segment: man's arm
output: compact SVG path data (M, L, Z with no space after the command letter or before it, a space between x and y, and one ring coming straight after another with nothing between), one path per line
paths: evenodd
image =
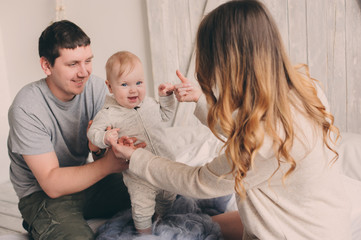
M66 167L59 167L58 159L55 152L51 152L37 155L23 155L24 159L36 178L44 192L51 198L56 198L65 195L81 191L89 187L111 173L121 172L129 167L127 163L116 158L113 152L109 149L104 157L94 162L82 166Z

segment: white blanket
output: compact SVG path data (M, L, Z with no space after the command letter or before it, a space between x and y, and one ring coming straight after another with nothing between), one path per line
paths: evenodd
M345 184L352 206L352 212L351 216L352 222L352 240L361 240L361 134L342 133L342 138L338 146L339 158L335 165L343 176L343 180ZM177 145L173 147L177 157L176 161L182 162L189 165L196 166L202 165L212 160L219 152L222 146L222 142L213 135L208 128L200 124L199 125L193 126L172 127L168 129L169 141L172 143L177 143ZM10 239L15 240L28 239L25 234L0 236L0 240ZM235 210L236 206L234 197L229 206L228 210ZM95 221L95 225L100 222Z

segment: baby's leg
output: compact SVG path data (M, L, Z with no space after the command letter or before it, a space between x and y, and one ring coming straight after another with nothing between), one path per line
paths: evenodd
M124 177L124 181L128 187L128 191L130 196L132 208L132 215L135 227L139 233L144 234L151 234L152 219L155 209L155 202L156 192L153 186L133 176L126 175Z
M167 213L172 206L173 203L176 198L176 194L174 193L163 190L160 190L157 195L156 198L156 208L155 210L157 214L161 217Z

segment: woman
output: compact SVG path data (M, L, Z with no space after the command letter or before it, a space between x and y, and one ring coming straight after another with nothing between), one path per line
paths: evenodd
M178 72L177 73L183 83L177 86L176 94L179 101L197 101L195 114L202 122L208 125L212 132L224 142L224 153L205 166L199 167L191 167L156 156L145 150L125 146L121 141L113 150L118 157L130 160L129 170L158 187L192 197L216 197L236 191L238 209L242 222L236 221L241 230L243 225L243 239L350 239L349 211L342 183L332 165L338 156L334 149L332 135L339 136L338 130L333 124L333 117L326 109L327 101L321 90L309 76L308 71L304 74L292 67L283 47L280 35L275 23L265 6L257 1L244 0L227 2L211 12L202 20L198 30L196 46L196 74L201 90L192 85Z

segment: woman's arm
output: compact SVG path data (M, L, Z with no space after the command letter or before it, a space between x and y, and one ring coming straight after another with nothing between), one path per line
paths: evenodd
M231 169L224 155L216 158L211 162L199 167L192 167L185 164L176 162L160 157L154 155L148 151L143 149L138 149L130 156L130 161L129 170L131 171L139 177L149 182L153 185L160 188L186 196L201 198L209 198L227 195L234 192L234 180L232 174L229 173Z
M209 198L222 196L234 193L234 180L231 167L225 155L221 154L210 162L203 166L195 167L189 166L185 164L172 161L162 157L156 156L147 150L139 148L137 150L133 145L134 142L131 138L123 137L112 144L112 149L114 153L119 158L119 161L130 161L129 170L139 177L147 181L153 185L162 189L190 197Z

